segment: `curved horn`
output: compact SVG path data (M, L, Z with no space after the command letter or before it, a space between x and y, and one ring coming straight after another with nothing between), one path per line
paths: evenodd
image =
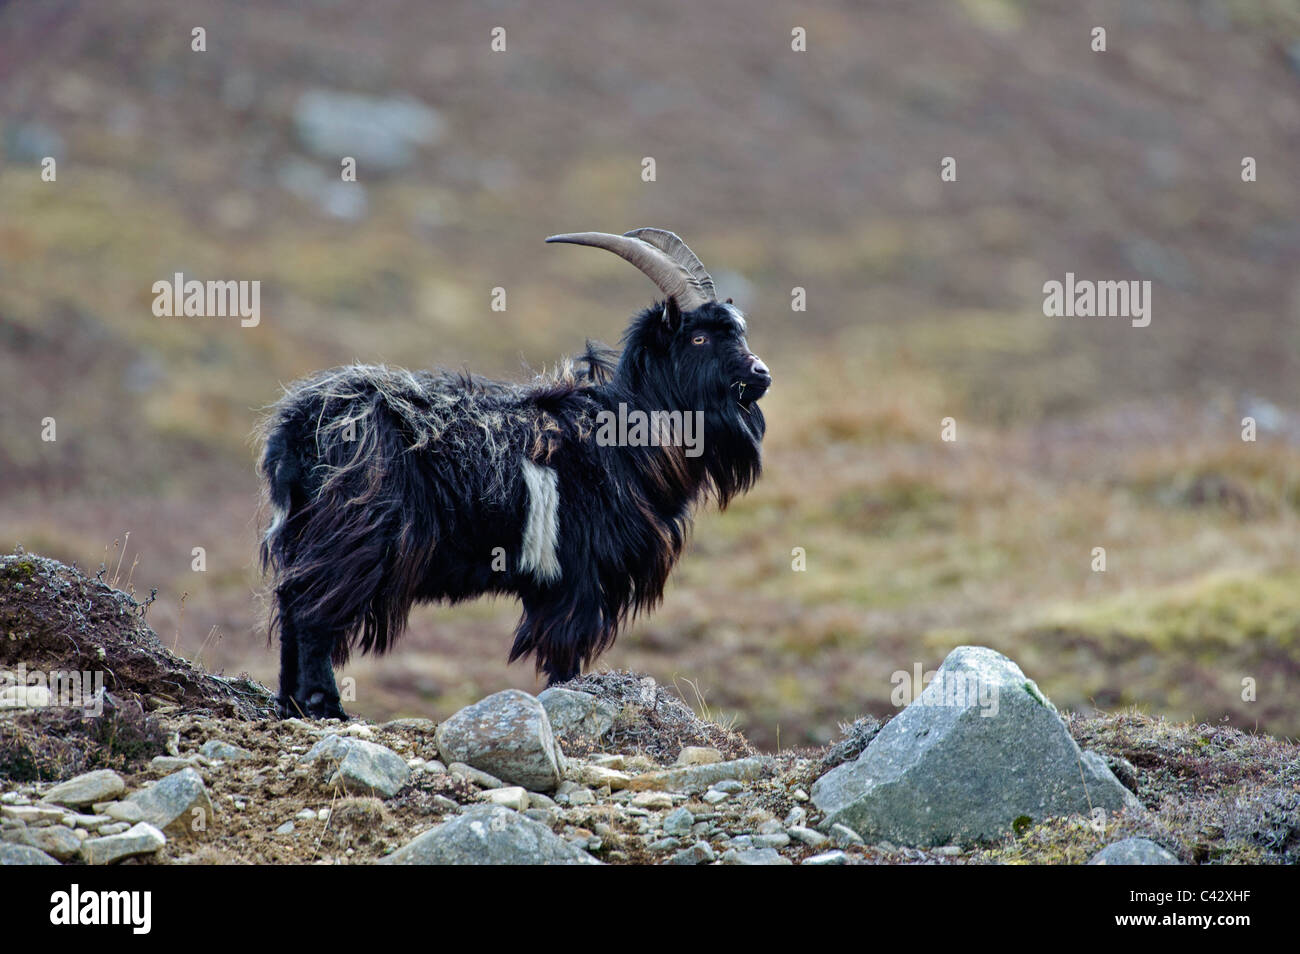
M561 242L605 249L623 258L647 275L665 295L675 298L683 311L690 311L716 299L712 281L699 259L677 235L665 230L644 228L631 231L622 236L599 232L568 233L547 237L546 242Z

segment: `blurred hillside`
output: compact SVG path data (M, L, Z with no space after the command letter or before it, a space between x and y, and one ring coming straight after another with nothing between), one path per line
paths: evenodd
M732 715L758 745L827 741L838 719L890 710L891 673L936 663L959 642L989 644L1017 658L1059 705L1136 706L1168 715L1300 733L1300 465L1300 4L1290 0L816 3L807 5L644 3L616 12L580 3L250 3L0 2L0 542L114 572L156 600L149 622L191 659L275 681L255 588L256 488L251 428L283 382L352 359L520 376L578 348L587 336L614 342L628 316L653 300L650 283L611 256L542 245L551 232L658 225L681 233L750 316L751 344L774 371L765 480L725 514L704 513L662 611L629 630L602 663L698 686L713 714ZM515 606L488 602L419 611L397 656L354 664L360 715L440 715L502 686L536 687L527 666L504 667ZM153 317L151 285L179 271L188 278L262 281L261 322ZM1044 318L1042 284L1065 277L1151 280L1153 320ZM358 183L339 182L339 156L358 156ZM942 157L957 158L957 182L939 181ZM1259 421L1258 442L1239 439L1244 415ZM943 417L957 420L957 443L938 440ZM807 312L790 310L792 287L807 288ZM794 26L807 29L808 52L789 49ZM57 182L41 181L42 157L57 158ZM1241 181L1242 157L1257 160L1258 182ZM1090 570L1095 546L1107 548L1107 573ZM1089 48L1096 25L1107 27L1107 52ZM1258 701L1242 702L1242 679L1258 680ZM791 571L792 548L807 550L807 572ZM493 287L508 291L507 311L490 309ZM507 51L490 51L495 26L506 28ZM657 182L640 179L645 156L656 158ZM40 440L44 418L57 420L57 442ZM193 28L205 28L207 52L191 51ZM206 572L190 569L197 546L206 548Z

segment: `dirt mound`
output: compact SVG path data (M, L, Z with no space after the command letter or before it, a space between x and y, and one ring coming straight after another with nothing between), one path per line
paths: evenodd
M613 727L603 740L602 745L615 751L637 751L665 764L673 762L684 746L700 746L716 748L729 760L758 754L741 734L699 716L671 689L657 684L653 678L639 673L621 671L589 674L562 684L562 688L590 693L613 704L618 711Z
M247 678L232 679L210 674L166 649L144 620L148 606L70 566L20 551L0 557L0 637L0 673L9 684L25 673L27 686L44 681L59 703L59 690L77 681L59 677L63 674L79 674L83 695L88 701L101 686L120 708L138 705L144 712L173 708L183 711L203 711L215 716L254 719L274 716L271 691Z

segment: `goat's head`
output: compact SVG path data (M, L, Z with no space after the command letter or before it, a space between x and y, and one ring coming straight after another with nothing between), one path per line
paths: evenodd
M773 379L765 363L749 350L745 317L730 299L718 302L710 275L688 246L673 232L643 227L621 235L593 232L563 234L549 237L546 242L564 242L606 249L629 261L653 280L666 297L663 303L635 318L624 337L625 351L620 366L634 387L662 393L655 395L679 407L733 418L755 438L762 438L763 419L754 404L769 390Z

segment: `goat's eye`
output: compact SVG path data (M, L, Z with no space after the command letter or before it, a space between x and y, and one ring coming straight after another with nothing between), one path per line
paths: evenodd
M694 345L701 345L705 344L708 340L708 336L703 334L699 334L694 336L692 340Z

